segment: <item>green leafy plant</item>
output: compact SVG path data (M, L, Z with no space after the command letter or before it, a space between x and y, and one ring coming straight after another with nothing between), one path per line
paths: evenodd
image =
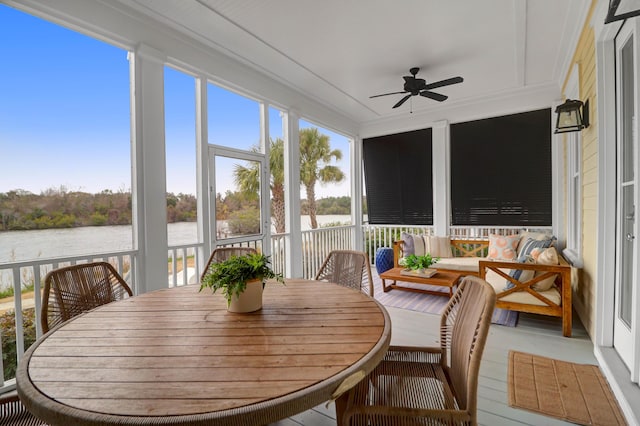
M258 279L263 281L263 287L265 279L274 279L279 282L284 284L284 279L282 274L277 274L271 269L269 257L262 254L258 253L241 256L233 256L227 260L219 263L213 263L202 280L200 290L201 291L205 288L211 288L214 294L217 290L221 290L229 305L234 295L237 297L246 289L247 282Z
M413 270L420 269L425 269L430 267L431 265L439 260L439 258L434 258L428 253L422 256L418 256L414 254L409 255L404 258L404 263L406 267Z

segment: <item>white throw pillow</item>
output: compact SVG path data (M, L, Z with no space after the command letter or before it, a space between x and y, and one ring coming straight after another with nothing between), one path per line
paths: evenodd
M451 242L450 237L424 236L425 246L425 253L429 253L432 257L437 258L448 258L452 257Z
M556 249L553 247L549 247L542 252L538 257L536 263L544 265L558 265L559 263L558 255ZM543 280L533 285L532 288L537 291L545 291L550 289L554 284L557 274L556 274ZM542 275L545 271L537 271L535 275L536 276Z

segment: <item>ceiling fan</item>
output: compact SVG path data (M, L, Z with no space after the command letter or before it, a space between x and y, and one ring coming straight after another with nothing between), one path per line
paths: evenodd
M394 92L376 95L369 97L373 98L390 95L409 93L393 106L393 108L397 108L407 101L410 97L419 95L425 97L441 102L446 100L448 96L433 92L430 90L437 88L463 82L463 78L459 76L428 84L427 85L425 79L416 78L416 75L419 71L418 66L410 69L411 76L402 76L405 81L404 86L404 91Z

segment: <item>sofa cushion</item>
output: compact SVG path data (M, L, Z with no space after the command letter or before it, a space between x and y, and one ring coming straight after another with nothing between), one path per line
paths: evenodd
M525 291L518 291L497 299L499 301L518 303L526 304L530 305L547 306L547 304ZM487 269L485 279L494 289L497 295L498 295L504 291L504 283L505 279L494 271ZM557 305L561 306L561 295L558 289L554 286L545 291L537 292ZM502 271L506 273L507 269Z
M403 251L403 256L407 256L413 254L415 254L415 235L408 233L404 232L403 231L401 235L403 243L402 249Z
M435 269L440 269L456 271L467 272L472 272L477 274L479 270L479 261L487 259L483 257L451 257L449 258L441 258L438 262L434 263L431 267Z
M511 261L516 259L517 247L520 237L519 235L512 235L506 236L494 234L490 234L489 239L488 254L486 258L496 260L504 260Z
M403 257L404 257L414 254L418 256L422 256L428 253L433 257L448 258L452 256L451 241L449 237L439 237L435 236L419 235L404 232L402 233L403 247Z
M518 250L518 257L533 256L537 257L542 250L540 249L545 249L551 246L554 241L552 238L540 240L530 238L526 238L524 242L521 241ZM534 251L538 251L538 254L534 253Z
M509 271L509 276L521 282L526 282L530 280L534 277L535 271L527 269L520 269L514 268ZM530 256L522 256L517 259L517 263L535 264L535 260ZM505 291L516 286L510 281L506 279L506 285L504 289Z
M537 258L536 263L546 265L558 265L559 261L556 249L553 247L549 247L542 252ZM533 285L532 288L537 291L543 291L548 290L552 287L557 276L556 274ZM544 271L537 271L535 276L538 276L544 273Z
M425 244L425 254L428 253L435 258L451 258L452 254L451 241L449 237L427 236L423 237Z
M543 232L534 232L524 231L520 233L520 240L517 247L517 256L520 257L526 241L530 239L538 241L544 241L551 240L550 244L545 247L553 246L557 240L551 233Z

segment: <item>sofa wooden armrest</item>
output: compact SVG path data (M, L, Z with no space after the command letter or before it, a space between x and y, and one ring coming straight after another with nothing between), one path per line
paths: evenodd
M496 307L509 310L561 317L563 326L563 336L571 337L572 327L572 303L571 266L559 255L560 265L545 265L483 260L479 262L479 273L481 278L487 280L487 271L492 271L499 276L504 279L504 283L511 282L514 286L510 289L494 287L497 294ZM556 301L533 289L533 285L556 274L555 285L560 295L560 300ZM522 282L510 276L507 270L511 269L543 271L544 273ZM525 303L512 301L508 296L517 294L526 295L531 302Z

